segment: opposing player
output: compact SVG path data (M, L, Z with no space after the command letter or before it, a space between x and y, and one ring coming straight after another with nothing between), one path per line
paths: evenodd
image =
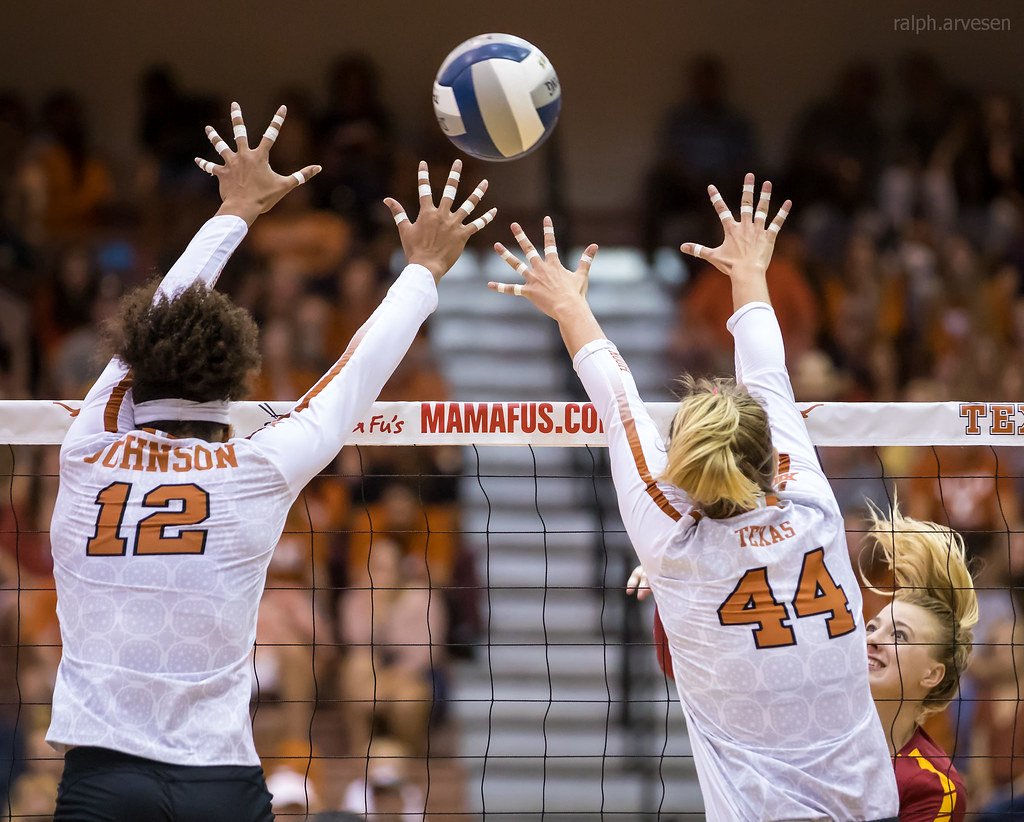
M867 540L890 571L896 587L892 601L867 622L867 633L870 687L894 763L899 792L901 822L930 822L937 819L959 822L965 818L968 802L964 783L947 753L920 727L928 716L945 708L957 694L960 676L967 666L979 613L974 585L966 564L964 543L959 534L943 526L902 516L895 505L890 518L874 512Z
M731 278L735 312L727 324L736 339L736 380L687 381L666 448L644 407L625 361L601 330L583 295L596 245L587 248L575 272L560 266L551 220L545 220L544 254L538 252L516 223L511 227L530 265L522 265L499 243L495 248L525 279L525 284L490 283L499 292L520 294L557 322L576 369L608 432L612 474L626 530L645 570L663 618L709 820L875 820L895 817L898 800L887 744L871 700L860 592L847 552L843 519L793 400L779 327L769 301L766 274L775 239L792 204L787 201L769 223L770 183L763 185L755 214L753 175L746 175L739 220L734 219L714 186L709 191L726 235L717 249L687 243L681 250L709 261ZM784 470L773 488L777 448Z
M872 695L892 755L899 796L899 819L903 822L959 822L965 818L969 798L963 781L948 755L921 727L928 716L945 708L956 695L960 677L968 662L979 608L972 579L966 565L964 543L959 534L943 526L902 516L895 505L889 518L874 510L866 542L894 582L893 600L867 622L868 674ZM659 664L668 677L675 678L661 618L655 609L654 635ZM641 565L631 575L625 591L643 600L650 592L649 583Z
M156 289L128 294L114 338L115 355L85 399L60 452L60 488L51 528L63 652L56 683L48 742L67 753L56 811L57 820L262 820L272 818L270 800L252 737L249 715L250 655L267 567L291 505L306 483L332 460L397 365L437 301L436 284L460 255L469 237L493 218L493 210L467 225L462 224L487 189L483 182L460 209L452 210L461 165L453 167L439 205L434 205L425 163L419 169L420 215L411 223L399 203L388 199L409 264L334 366L284 416L247 438L230 437L228 402L241 396L248 372L258 364L257 329L251 317L211 287L254 219L320 170L314 165L287 177L273 173L267 157L287 113L282 106L256 148L249 147L241 110L232 104L235 151L212 129L206 130L223 163L196 162L218 179L222 203Z

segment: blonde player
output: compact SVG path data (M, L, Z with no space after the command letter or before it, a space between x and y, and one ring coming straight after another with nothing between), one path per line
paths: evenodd
M969 798L963 781L947 753L927 733L921 725L931 715L944 709L955 697L961 675L968 663L979 609L973 581L966 565L964 543L959 534L943 526L902 516L895 504L889 518L874 510L866 542L891 575L896 587L891 601L867 622L868 674L872 695L892 756L899 797L900 822L960 822L965 818ZM665 648L665 635L658 609L654 611L654 636L659 665L668 677L674 678L670 649ZM630 576L625 590L643 600L650 592L649 583L641 565Z
M900 798L901 822L930 822L937 819L959 822L965 818L968 803L965 787L949 756L920 726L929 716L945 708L957 694L960 677L967 665L979 612L973 581L966 565L964 543L959 534L943 526L902 516L895 505L889 518L874 511L867 541L880 554L883 565L891 570L896 589L892 601L867 622L869 680L876 706L892 754Z
M494 248L525 277L525 284L490 283L495 290L522 295L557 322L576 369L608 432L612 473L625 526L659 605L674 660L676 681L709 820L875 820L895 817L898 799L886 740L871 701L859 588L847 554L843 519L793 400L779 327L769 301L765 275L777 234L791 206L788 200L769 223L770 183L764 183L755 213L753 175L746 175L738 221L713 186L709 190L726 236L716 249L686 243L681 250L709 261L731 278L735 312L727 324L736 339L736 380L689 381L664 445L640 398L626 363L601 330L583 297L596 245L587 248L575 272L560 266L551 220L545 220L544 253L538 252L516 223L511 227L529 263L523 266L500 244ZM775 478L776 448L783 471Z
M267 157L287 113L282 106L257 147L250 149L240 108L232 104L234 150L211 128L207 133L223 163L196 162L218 179L223 205L202 228L156 290L127 296L115 340L117 353L88 394L63 443L60 455L60 488L51 528L63 652L56 683L48 742L66 753L56 812L57 820L271 820L271 803L253 741L249 716L250 658L267 567L291 505L306 483L330 462L398 364L437 301L436 284L460 255L469 237L493 218L493 211L464 225L487 186L483 182L462 207L452 210L461 167L455 163L439 203L435 207L425 163L419 166L419 217L412 223L398 203L388 199L409 264L338 361L286 415L247 438L230 437L228 402L241 396L247 372L258 364L257 330L250 316L210 288L254 219L320 170L314 165L287 177L273 173Z

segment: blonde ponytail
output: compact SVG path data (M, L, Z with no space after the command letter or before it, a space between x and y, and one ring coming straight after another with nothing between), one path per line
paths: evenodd
M687 376L683 382L685 393L672 424L666 468L659 479L682 489L710 518L728 517L755 507L759 496L770 491L774 472L774 455L766 411L750 394L731 380L696 380Z
M956 695L960 676L968 664L973 641L973 630L979 618L978 602L972 578L967 566L965 547L962 537L956 531L933 522L920 521L901 515L895 500L889 518L876 507L871 505L868 537L875 551L892 573L894 588L886 592L868 585L875 592L922 607L934 615L939 625L939 634L934 655L937 661L945 665L945 675L923 702L921 718L945 708Z

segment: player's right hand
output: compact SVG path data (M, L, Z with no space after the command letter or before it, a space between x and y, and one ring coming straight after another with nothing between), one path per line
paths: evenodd
M498 211L495 207L468 223L464 222L483 198L488 186L488 181L483 179L463 204L453 211L452 207L461 177L462 161L457 159L453 164L439 202L435 207L427 164L421 161L418 170L419 209L415 222L411 221L402 205L392 198L386 198L383 203L388 206L397 225L403 249L410 264L419 264L430 270L437 283L457 261L470 237L491 222Z
M256 148L250 148L246 129L239 104L235 102L231 104L231 119L236 148L234 152L212 126L206 126L206 135L223 160L221 165L196 157L195 162L200 168L218 179L223 206L217 214L232 214L242 217L249 225L261 214L269 210L289 192L309 180L323 169L318 165L311 165L286 176L276 173L269 165L269 154L287 115L286 106L280 106Z
M776 238L792 206L790 199L785 201L770 224L767 220L772 187L770 182L763 182L756 210L753 203L755 176L749 172L744 179L739 221L737 221L715 186L708 186L709 197L722 223L725 238L718 247L710 248L694 243L685 243L679 248L683 253L706 260L714 265L717 269L730 276L737 271L745 273L756 272L764 274L771 259Z
M627 582L626 589L626 594L629 595L636 593L637 599L641 601L650 595L651 591L647 575L641 566L638 565L631 574Z

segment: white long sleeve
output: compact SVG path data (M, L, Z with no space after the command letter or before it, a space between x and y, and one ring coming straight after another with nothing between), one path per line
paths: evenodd
M765 302L750 302L738 309L726 324L735 339L736 379L765 404L771 429L773 443L779 454L779 474L776 487L780 493L795 492L811 494L838 508L834 495L821 467L801 414L795 404L793 392L785 362L785 351L781 331L773 308Z
M635 551L648 574L657 574L668 538L677 529L677 523L693 508L684 493L673 486L655 482L666 464L666 451L661 438L640 397L633 377L614 344L606 339L591 341L576 353L573 364L606 430L612 475L622 518Z
M427 269L418 265L409 265L391 287L382 303L355 335L343 355L287 414L253 434L251 441L281 472L295 495L334 458L350 435L355 424L373 403L414 340L420 327L437 306L437 290L433 277Z

